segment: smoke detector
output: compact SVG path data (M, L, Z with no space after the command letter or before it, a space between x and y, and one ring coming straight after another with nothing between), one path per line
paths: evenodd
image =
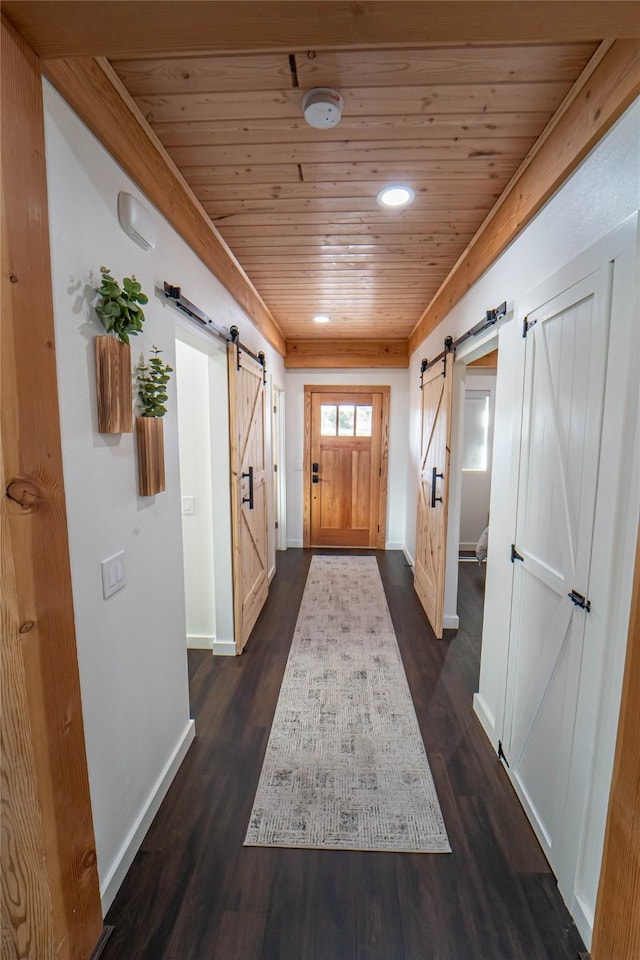
M320 129L327 129L337 125L340 120L344 102L339 92L329 88L319 87L310 90L305 93L302 100L302 105L306 122L312 127Z

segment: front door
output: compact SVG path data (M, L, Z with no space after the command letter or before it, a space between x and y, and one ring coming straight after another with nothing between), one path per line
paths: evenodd
M388 388L308 388L307 397L310 440L308 445L307 502L309 506L308 545L320 546L368 548L385 547L386 459L388 420Z
M419 476L414 587L437 638L442 639L443 630L449 476L453 359L453 353L447 353L443 362L435 364L423 377L422 396L421 455Z
M267 597L268 590L267 512L265 437L265 391L263 381L263 368L248 355L229 343L228 350L231 493L232 524L234 615L234 635L237 654L241 653Z
M580 797L567 795L569 770L575 750L576 706L580 682L586 616L603 616L602 610L590 614L572 602L588 597L608 336L609 268L602 269L528 315L530 327L526 340L525 382L514 562L514 576L506 705L503 743L512 779L550 863L565 889L572 889L577 851L566 849L567 823L581 816Z

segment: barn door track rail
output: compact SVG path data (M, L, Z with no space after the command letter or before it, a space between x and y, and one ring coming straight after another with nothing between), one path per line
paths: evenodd
M238 327L234 325L228 329L217 324L193 303L182 295L180 286L170 284L165 281L162 289L156 288L157 294L163 299L169 302L183 314L213 335L226 342L235 344L237 353L237 365L240 369L240 356L243 351L263 367L263 383L266 384L266 360L264 352L254 353L240 341L240 336Z
M420 373L420 389L423 390L423 379L425 372L439 362L443 361L443 376L446 376L446 358L449 353L455 353L458 347L471 338L476 336L505 317L507 312L507 302L505 301L496 308L486 311L485 317L455 341L451 336L447 336L444 341L444 348L437 356L430 360L423 358L421 362Z

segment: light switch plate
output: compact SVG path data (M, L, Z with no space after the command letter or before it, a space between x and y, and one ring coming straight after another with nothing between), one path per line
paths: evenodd
M124 556L124 551L121 551L116 554L102 561L101 562L101 567L103 590L103 596L106 599L124 587L126 583Z
M195 513L194 502L194 496L182 496L182 511L183 515L192 515Z

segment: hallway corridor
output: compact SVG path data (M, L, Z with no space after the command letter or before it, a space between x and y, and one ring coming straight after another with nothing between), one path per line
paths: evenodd
M363 551L376 556L453 852L449 855L373 853L242 847L311 555L335 551L290 550L277 555L278 567L267 602L242 657L213 659L207 651L189 651L191 705L197 736L105 920L115 928L101 960L574 960L583 945L557 890L555 880L504 772L472 711L472 696L477 687L481 635L484 569L469 563L460 564L460 628L435 641L412 586L412 574L401 551Z

